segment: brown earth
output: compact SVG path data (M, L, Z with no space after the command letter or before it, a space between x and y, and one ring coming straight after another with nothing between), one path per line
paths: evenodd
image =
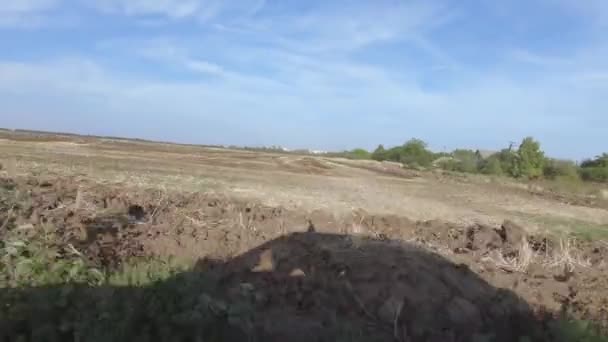
M72 246L97 267L116 268L130 258L142 256L171 256L199 262L195 270L208 272L218 277L221 290L228 300L239 300L245 291L253 300L256 310L256 325L269 340L307 340L322 333L338 317L346 317L380 339L393 338L399 341L467 341L492 337L500 341L510 341L519 336L544 339L543 327L547 320L560 314L593 321L608 328L608 286L607 267L608 245L598 242L561 241L532 233L508 220L498 225L475 224L465 225L436 220L415 221L403 216L371 213L358 209L345 216L322 210L288 209L211 193L188 193L102 184L78 177L20 177L15 180L1 179L0 187L6 191L0 204L0 234L7 234L7 222L14 223L16 233L25 235L50 230L58 236L65 249Z

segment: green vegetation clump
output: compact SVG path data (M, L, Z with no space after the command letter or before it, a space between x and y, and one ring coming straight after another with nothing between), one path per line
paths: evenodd
M515 177L525 177L529 179L538 179L543 175L543 171L545 160L544 152L540 148L540 143L536 141L531 137L526 137L521 143L514 159L514 163L512 166L512 175Z
M555 321L550 327L553 333L556 342L608 342L608 337L600 332L598 328L589 322L588 321L560 319L562 320Z
M576 182L580 181L581 179L579 168L574 162L565 160L550 159L546 159L545 164L543 170L543 174L545 178L553 180L560 180Z
M503 164L500 159L499 156L493 155L481 161L479 165L479 171L484 174L489 175L493 175L502 176L505 172L503 168Z
M608 152L594 159L586 160L579 165L572 161L555 159L546 157L538 141L531 137L525 137L516 149L511 146L488 156L484 156L479 151L464 149L457 149L449 153L436 153L429 150L426 143L419 139L411 139L401 146L397 146L387 149L381 144L371 153L363 149L357 149L343 153L341 156L353 159L370 159L378 161L388 161L399 162L406 166L414 168L423 167L423 168L436 167L449 171L468 173L479 173L488 175L509 176L514 178L534 180L543 178L556 181L574 186L580 181L601 182L608 182Z
M213 295L210 279L201 272L184 272L186 268L170 261L154 260L139 260L113 271L102 271L88 264L83 256L69 245L61 246L54 243L52 236L45 234L32 239L9 238L0 242L0 341L11 341L205 341L246 340L253 311L246 300L237 304L226 303Z
M581 169L580 173L582 178L587 181L602 182L608 182L608 153L605 153L591 160L585 160L581 165Z
M442 168L449 171L465 172L470 173L476 173L480 171L482 164L483 159L478 151L469 150L463 149L457 149L447 156L441 157L443 161L439 163Z
M371 158L378 161L389 161L398 162L411 167L429 167L436 158L436 154L435 154L427 148L427 144L423 141L419 139L411 139L401 146L397 146L387 150L381 145L372 153Z
M366 150L361 148L358 148L346 153L349 154L345 157L352 159L362 160L371 158L371 153Z

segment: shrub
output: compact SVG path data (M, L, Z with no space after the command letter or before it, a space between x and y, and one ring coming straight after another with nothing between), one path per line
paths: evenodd
M387 152L384 147L383 145L379 145L373 153L372 152L371 158L374 160L378 161L382 161L387 160Z
M608 167L608 153L603 153L602 155L590 160L586 160L581 163L581 167L584 168L593 168L597 167L604 168Z
M434 154L427 149L427 144L423 141L419 139L411 139L402 146L399 151L399 160L395 160L411 166L416 164L423 167L427 167L430 166L434 159Z
M608 336L602 334L597 327L590 323L585 321L571 320L561 319L551 324L551 329L555 337L555 341L560 342L569 342L573 341L584 342L608 342Z
M519 147L515 161L517 167L515 168L516 172L516 177L526 177L532 179L542 177L545 160L544 153L540 148L540 144L531 137L528 137L523 139L523 140Z
M369 159L371 158L371 153L364 149L358 148L347 153L348 157L352 159L356 159L360 160Z
M521 173L519 167L519 165L517 161L518 157L517 153L513 151L509 148L510 149L504 149L502 150L494 156L499 162L502 172L512 177L519 177Z
M585 168L582 168L580 172L582 178L587 181L602 182L608 182L608 167L589 167Z
M401 146L397 146L386 150L383 145L379 145L371 155L371 158L378 161L383 161L387 160L396 162L400 162L411 167L417 166L418 167L426 167L430 166L435 158L435 154L427 149L427 145L424 141L417 139L411 139Z
M543 171L543 176L549 179L555 180L556 179L578 180L580 179L578 166L574 162L570 161L561 160L553 159L547 159L544 166Z
M608 182L608 154L606 153L591 160L585 160L581 165L580 174L583 179L587 181L604 182Z
M483 174L492 175L503 175L504 173L501 161L499 157L500 156L493 155L488 158L480 163L480 170Z
M482 158L477 152L471 150L457 149L451 153L456 161L456 171L472 173L478 172Z

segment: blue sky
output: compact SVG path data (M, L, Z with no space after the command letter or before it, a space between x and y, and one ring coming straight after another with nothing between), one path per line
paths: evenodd
M422 1L168 0L10 0L0 2L0 126L147 138L196 143L252 145L278 145L330 150L400 144L413 136L426 140L435 151L459 147L497 149L530 134L540 140L549 155L579 159L608 151L608 0L426 0Z

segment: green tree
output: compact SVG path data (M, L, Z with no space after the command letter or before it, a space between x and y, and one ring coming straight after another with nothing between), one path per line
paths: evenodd
M430 166L434 159L434 154L427 149L427 144L423 141L419 139L411 139L402 146L399 151L399 161L407 165L412 166L417 166L415 165L426 167Z
M536 141L531 137L525 137L521 143L517 152L517 157L515 161L516 167L514 170L514 177L525 177L533 179L541 177L543 175L543 171L545 160L544 153L540 148L540 143Z
M353 150L347 153L348 157L354 159L362 160L366 159L370 159L371 155L367 150L360 148L356 148L358 149L353 149Z
M608 153L604 153L600 156L598 156L594 159L588 160L586 160L581 163L581 167L583 168L602 167L608 168Z
M498 153L493 156L498 160L502 171L500 172L512 177L520 177L521 175L518 162L517 163L518 155L511 148L507 148L502 150Z
M452 152L453 159L456 161L455 168L456 171L472 173L476 173L479 169L480 163L482 160L481 156L476 152L471 150L461 149L457 149Z
M382 144L380 144L374 151L371 156L372 159L378 161L382 161L387 160L387 152Z
M603 153L603 154L593 159L586 160L581 163L580 174L583 179L587 181L602 182L608 182L608 153Z
M503 175L504 173L501 161L498 155L492 155L485 160L480 163L480 170L483 174L492 175Z

